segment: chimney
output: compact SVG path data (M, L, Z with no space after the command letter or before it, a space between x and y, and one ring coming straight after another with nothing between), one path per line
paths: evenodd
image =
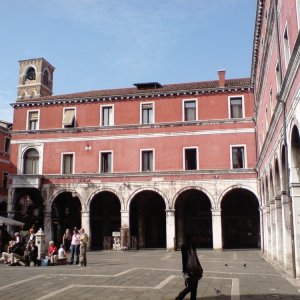
M218 71L219 81L219 87L225 87L225 76L226 70L220 70Z

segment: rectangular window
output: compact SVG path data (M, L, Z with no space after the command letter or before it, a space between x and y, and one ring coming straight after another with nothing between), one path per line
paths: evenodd
M73 174L73 168L74 154L70 153L67 153L62 155L62 174Z
M39 112L37 111L30 111L28 112L28 116L27 129L30 130L38 130L38 128Z
M287 25L284 31L283 38L284 53L285 61L286 68L287 68L290 58L290 50L289 41L288 32Z
M230 149L232 149L232 168L235 169L245 168L245 147L243 146L234 146Z
M3 172L2 187L2 188L7 189L8 187L8 173L7 172Z
M154 123L153 104L154 103L145 103L141 104L141 123L144 124L150 124Z
M185 164L184 169L187 170L196 170L198 169L197 156L197 148L185 148L184 151L184 162Z
M113 106L102 106L101 109L101 125L104 126L112 126L114 125L113 110Z
M196 100L185 100L184 103L184 121L195 121L196 119Z
M100 156L101 161L100 172L103 173L108 173L112 172L112 152L101 152Z
M230 107L230 118L242 118L244 117L243 108L243 97L239 96L237 97L229 97Z
M9 153L10 151L10 138L5 137L4 151L5 153Z
M64 109L63 122L63 128L74 128L76 123L75 120L75 108L66 108Z
M143 150L141 153L141 161L142 159L141 166L141 170L144 171L153 171L153 150Z

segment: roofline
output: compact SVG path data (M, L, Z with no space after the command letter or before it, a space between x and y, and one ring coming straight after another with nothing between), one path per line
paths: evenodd
M248 85L232 86L228 87L212 88L188 89L164 91L146 92L139 92L123 94L115 94L107 95L91 96L87 95L86 97L82 96L76 96L69 98L73 95L68 93L67 97L63 97L67 95L56 96L52 96L46 99L35 98L34 101L19 101L15 103L9 104L13 107L34 106L42 106L54 104L76 103L79 102L98 102L118 100L143 99L151 99L159 97L176 96L183 96L187 97L192 96L198 96L202 94L206 94L228 92L232 92L245 91L250 92L254 87L250 84Z
M259 44L261 33L262 18L265 1L266 0L257 0L257 6L255 23L254 30L253 44L252 57L251 76L251 82L253 86L255 79L256 75L256 71L258 54Z

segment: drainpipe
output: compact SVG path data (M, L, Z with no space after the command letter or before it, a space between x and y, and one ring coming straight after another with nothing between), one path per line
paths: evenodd
M285 148L285 172L286 184L285 188L288 201L290 218L291 236L291 240L292 262L292 274L293 278L296 278L296 272L295 253L295 249L294 226L294 217L293 206L291 197L290 192L290 182L288 162L288 158L287 135L287 131L286 126L287 128L286 113L286 102L282 100L279 93L277 96L277 101L282 103L283 111L283 136ZM281 56L280 39L279 32L278 9L278 0L275 0L275 21L276 29L277 43L278 53L279 67L281 83L283 77L281 65Z

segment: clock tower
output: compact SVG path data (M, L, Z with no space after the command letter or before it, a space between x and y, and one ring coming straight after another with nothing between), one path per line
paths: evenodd
M43 58L35 58L37 59L19 60L19 73L18 88L17 101L30 101L35 98L48 96L52 96L53 84L53 75L55 68L48 62Z

